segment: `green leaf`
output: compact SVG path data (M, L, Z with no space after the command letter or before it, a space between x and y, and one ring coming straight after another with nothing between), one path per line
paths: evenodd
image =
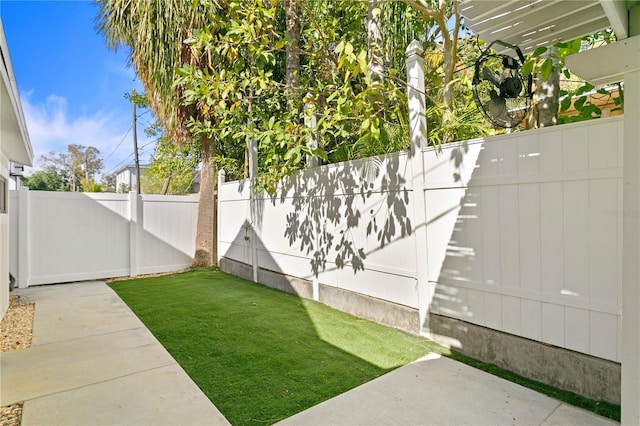
M565 78L569 79L571 78L571 74L569 70L565 68L563 71Z
M542 80L546 81L549 77L551 74L553 70L553 63L551 59L547 58L548 59L544 59L542 63L541 62L540 72Z
M592 118L592 117L595 112L595 106L592 104L588 104L590 105L586 105L582 108L581 108L579 116L584 119L588 119Z
M325 150L321 148L317 148L312 151L312 153L313 155L318 157L322 159L324 161L328 161L328 156Z
M537 47L532 54L533 57L538 57L544 53L548 51L547 47L541 46Z
M574 108L579 111L581 111L582 110L587 99L586 96L583 96L579 98L574 102Z
M524 63L521 69L522 74L526 77L530 75L532 73L535 62L535 60L529 59L527 59Z
M562 112L567 111L570 107L572 103L572 100L570 96L566 96L568 97L563 98L561 102L560 111Z
M346 55L350 55L352 54L354 49L352 44L348 42L345 44L344 51Z
M596 87L591 84L587 82L586 81L583 85L576 90L576 95L581 95L585 93L587 93L593 90Z

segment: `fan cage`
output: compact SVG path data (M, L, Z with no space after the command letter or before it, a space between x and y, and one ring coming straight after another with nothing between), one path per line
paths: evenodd
M530 91L528 84L523 78L518 69L511 70L503 66L503 62L504 58L512 58L507 55L497 54L491 54L480 58L476 63L475 77L473 83L473 89L474 99L478 108L483 116L488 122L497 127L510 129L518 126L524 119L528 113L531 106ZM514 98L504 98L505 107L505 111L502 111L502 117L498 117L489 110L489 104L492 99L492 90L494 93L494 97L499 94L499 89L491 82L480 77L484 67L488 67L491 71L500 71L495 76L502 77L509 76L519 78L522 88L518 96Z

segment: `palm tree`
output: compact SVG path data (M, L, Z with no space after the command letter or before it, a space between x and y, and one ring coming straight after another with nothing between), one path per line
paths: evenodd
M176 67L189 64L196 66L201 59L183 42L190 37L194 30L204 27L218 11L217 0L194 2L179 0L97 0L100 9L97 19L97 28L104 35L109 46L114 49L121 47L130 48L130 60L143 84L152 110L167 132L167 136L179 143L184 143L198 137L200 142L202 161L200 195L194 266L211 266L217 263L216 236L216 219L214 197L214 179L215 171L213 160L215 149L215 140L207 135L193 135L186 128L186 119L200 115L197 106L184 106L181 99L181 89L174 85Z

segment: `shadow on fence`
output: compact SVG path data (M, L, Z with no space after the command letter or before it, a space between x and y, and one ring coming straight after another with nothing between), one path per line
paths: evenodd
M400 156L389 156L368 161L343 163L338 167L327 167L315 168L283 181L281 194L270 199L273 205L291 200L292 210L287 214L284 235L291 248L299 242L301 254L311 257L310 266L314 277L327 270L328 263L334 264L337 269L351 268L355 274L365 269L365 261L372 251L382 249L393 240L410 236L413 229L408 210L410 199L404 170L401 170ZM370 237L375 238L378 247L372 248L367 243ZM366 232L364 241L358 229L365 226ZM383 200L375 200L382 195Z

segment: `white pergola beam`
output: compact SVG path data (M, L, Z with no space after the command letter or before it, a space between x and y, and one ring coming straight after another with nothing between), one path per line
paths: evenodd
M640 70L640 35L619 41L615 43L588 50L565 57L565 65L575 74L587 81L596 86L622 81L625 74Z
M628 11L624 1L606 0L600 0L600 3L615 33L618 40L629 38L629 26Z
M529 53L539 46L550 46L559 41L566 41L602 30L611 25L602 3L612 10L611 14L617 17L623 16L626 9L626 2L618 0L515 0L507 1L479 0L461 0L458 11L465 17L465 25L477 34L480 38L489 43L498 39L519 46L524 53ZM497 52L503 53L507 51L496 45Z

